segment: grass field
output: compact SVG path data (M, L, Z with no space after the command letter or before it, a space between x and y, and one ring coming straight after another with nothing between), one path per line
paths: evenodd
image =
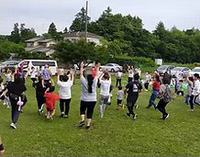
M37 108L34 89L31 86L30 80L27 83L28 92L27 90L28 102L23 112L20 116L17 130L14 130L9 127L10 121L10 110L6 109L1 102L0 107L0 132L5 146L6 156L200 156L200 111L198 106L194 112L190 112L188 107L183 103L184 101L183 97L179 97L168 105L167 109L171 116L166 121L160 120L161 113L152 109L146 109L146 108L150 94L150 92L142 92L138 103L139 107L136 111L138 115L138 119L134 121L125 117L126 109L120 111L116 110L116 93L117 89L115 88L113 92L112 106L107 110L104 118L100 119L98 112L98 103L97 103L94 114L93 122L91 130L81 129L78 128L79 119L80 87L80 83L78 79L72 89L72 99L69 119L63 119L59 117L60 114L58 104L57 107L56 116L53 121L46 120L44 116L39 116L37 112Z

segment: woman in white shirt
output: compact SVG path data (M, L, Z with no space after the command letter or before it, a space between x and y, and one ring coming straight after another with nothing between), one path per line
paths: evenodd
M133 72L133 67L131 66L132 67L128 67L128 83L133 81L134 71Z
M74 73L71 69L70 76L65 74L63 75L62 76L62 81L60 81L60 74L61 74L59 70L57 78L57 83L59 87L60 103L60 109L61 113L60 117L68 118L69 114L70 105L71 99L71 88L73 84L74 78Z
M36 81L36 71L34 67L31 67L30 75L31 81L32 79L33 85L34 85Z
M109 97L110 93L111 79L111 77L109 73L105 71L106 72L103 72L99 79L100 84L101 84L100 98L99 107L100 117L103 118L106 107L106 105L108 102Z
M81 121L79 125L79 127L83 127L85 124L85 114L87 110L87 124L86 129L90 129L92 119L94 108L96 104L97 98L96 90L97 84L97 76L94 78L92 75L92 74L87 75L87 78L85 78L83 74L84 74L85 68L84 70L84 65L85 64L81 63L80 73L81 81L82 91L81 96L80 113L81 117ZM96 67L98 74L99 68L99 63Z

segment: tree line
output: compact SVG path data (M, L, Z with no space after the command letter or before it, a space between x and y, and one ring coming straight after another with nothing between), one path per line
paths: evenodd
M171 30L166 29L163 22L159 22L154 30L151 32L147 30L143 27L142 19L136 16L117 14L113 14L111 9L109 6L100 16L96 21L91 21L91 17L87 16L88 26L88 31L103 37L102 46L96 46L92 43L86 43L83 41L79 41L75 43L71 43L70 41L63 41L63 34L69 32L84 31L85 29L86 17L85 19L86 12L84 8L81 9L80 12L75 15L75 18L72 23L68 31L67 26L62 32L58 32L54 23L51 23L49 27L48 32L42 35L43 38L52 38L59 42L55 46L56 51L55 56L63 62L70 61L77 62L77 56L80 61L81 59L88 60L101 60L105 62L112 60L116 57L118 58L144 57L152 59L161 58L167 62L192 63L200 61L200 30L193 28L186 30L180 30L174 26ZM13 44L14 42L20 46L24 46L24 41L37 35L33 28L26 28L24 24L21 24L19 29L19 24L15 24L10 36L6 37L0 37L0 40L6 40L8 47L8 42ZM2 48L2 41L0 44L0 60L4 56L1 50ZM6 52L4 49L4 53Z

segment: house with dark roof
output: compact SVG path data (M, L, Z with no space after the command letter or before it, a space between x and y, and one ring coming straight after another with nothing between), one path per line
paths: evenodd
M71 42L75 42L81 39L85 39L85 32L70 32L64 35L64 40L70 40ZM97 35L89 32L87 32L87 42L92 42L96 44L97 45L102 45L101 40L104 38L102 37Z
M33 52L44 53L47 55L45 56L50 56L53 52L54 54L54 49L53 51L52 46L56 44L56 42L52 39L43 39L39 37L35 37L37 38L33 38L25 41L27 45L25 49L27 51Z

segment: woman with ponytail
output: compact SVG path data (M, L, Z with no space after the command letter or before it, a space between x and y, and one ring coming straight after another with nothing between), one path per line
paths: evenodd
M81 64L80 73L82 90L81 97L80 109L81 121L79 125L79 127L81 127L85 126L85 114L87 111L87 124L86 129L90 129L92 119L94 108L96 104L97 98L96 90L97 84L97 77L93 77L93 75L92 74L88 74L86 79L84 76L84 70L85 72L83 61ZM96 67L96 68L98 74L99 68L99 63Z

